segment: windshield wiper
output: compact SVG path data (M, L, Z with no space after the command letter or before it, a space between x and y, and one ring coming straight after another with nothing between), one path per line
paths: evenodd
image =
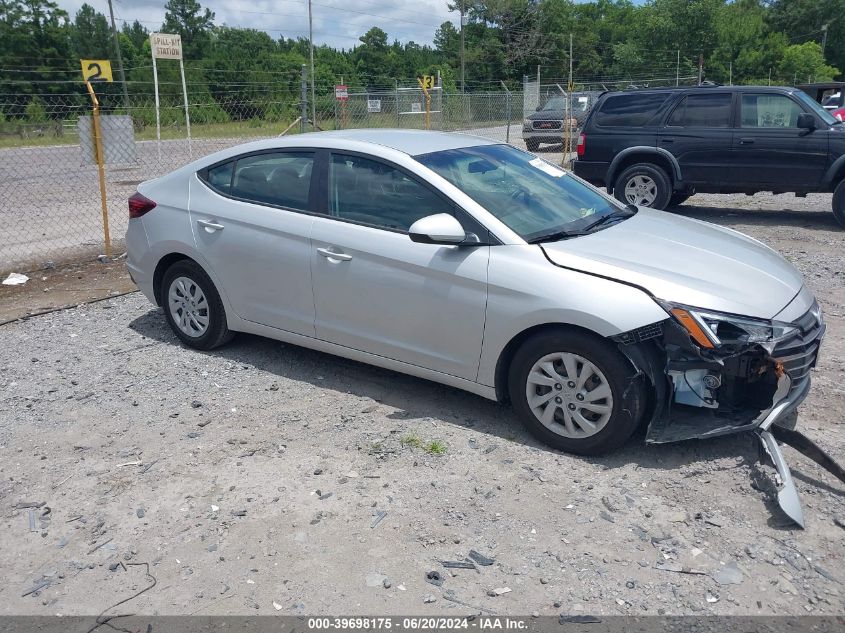
M548 241L554 241L587 235L593 229L611 220L621 220L632 216L638 211L634 205L626 205L625 209L619 209L601 217L581 229L572 231L566 230L557 231L539 236L529 241L530 245Z
M636 207L632 205L626 205L625 209L619 209L601 217L584 227L583 231L588 233L591 229L595 228L612 220L621 220L633 216L637 211Z

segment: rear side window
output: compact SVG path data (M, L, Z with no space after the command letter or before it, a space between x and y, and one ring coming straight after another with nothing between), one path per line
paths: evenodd
M607 97L596 114L595 124L604 127L633 127L646 125L671 95L667 93L624 93Z
M797 118L803 111L799 105L787 96L778 94L743 94L741 104L741 119L743 128L784 128L797 127Z
M234 160L212 168L207 171L206 182L213 188L224 193L229 193L231 185L234 165Z
M672 113L667 123L669 126L692 127L725 128L730 127L731 115L732 95L728 93L707 93L705 94L695 94L687 95L678 105Z
M208 169L203 178L210 187L221 193L252 202L305 211L309 210L309 196L314 157L312 152L273 152L245 156Z

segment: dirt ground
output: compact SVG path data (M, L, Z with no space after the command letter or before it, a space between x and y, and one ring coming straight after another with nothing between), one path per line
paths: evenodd
M137 293L14 322L0 327L0 576L0 614L93 615L127 599L115 612L153 614L357 614L362 613L655 614L845 614L845 485L791 449L784 448L804 505L807 530L798 530L780 513L774 500L773 468L759 464L757 442L750 434L664 446L645 446L641 435L611 456L585 459L549 450L525 434L508 408L444 386L244 334L222 349L204 354L179 346L158 310ZM801 270L823 307L829 327L810 396L800 411L799 427L841 462L845 459L845 235L829 213L830 196L695 196L678 212L745 231L779 250ZM90 264L55 281L34 276L29 288L2 289L3 315L14 315L10 302L35 310L123 290L119 263L102 270ZM465 561L472 549L494 561L475 569L447 568L442 561ZM440 587L426 580L433 570L441 576ZM82 290L69 289L81 274Z

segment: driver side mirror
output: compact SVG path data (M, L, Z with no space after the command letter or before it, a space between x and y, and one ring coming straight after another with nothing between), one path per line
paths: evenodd
M816 129L816 123L815 118L812 114L808 113L802 113L798 115L796 126L801 129L812 130Z
M447 213L441 213L424 217L413 223L409 229L410 239L414 242L431 244L454 245L460 244L466 240L467 236L462 226L455 217Z

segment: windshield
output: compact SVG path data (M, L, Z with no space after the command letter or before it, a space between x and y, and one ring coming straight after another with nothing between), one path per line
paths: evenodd
M530 241L561 231L579 231L602 216L624 209L621 205L558 167L532 155L507 145L484 145L438 152L417 156L416 160L433 170L465 193L525 240Z
M562 97L551 98L542 108L541 111L560 111L566 109L566 99Z
M818 116L828 125L840 123L837 119L826 110L822 106L803 91L797 90L794 94Z

